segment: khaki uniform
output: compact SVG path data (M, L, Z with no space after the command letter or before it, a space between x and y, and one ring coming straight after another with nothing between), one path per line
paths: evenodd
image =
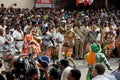
M29 26L26 31L26 34L30 34L31 29L32 31L32 26Z
M88 30L87 27L83 26L81 26L81 31L86 38L88 34L90 27Z
M75 41L75 57L78 58L82 58L83 56L83 46L85 45L83 45L85 41L85 34L83 34L82 30L83 32L83 28L79 27L81 28L75 27L74 30L74 32L81 38L79 39L76 38Z
M86 48L87 41L86 41L88 33L91 29L92 28L88 27L82 26L82 33L84 34L85 38L84 44L83 47L83 51L84 55L86 52L85 48Z
M106 33L105 28L101 28L101 42L103 45L103 38L104 38Z
M41 28L37 27L36 30L37 28L37 36L41 36L42 34Z

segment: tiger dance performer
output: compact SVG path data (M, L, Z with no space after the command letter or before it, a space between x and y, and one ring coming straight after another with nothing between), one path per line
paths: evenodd
M114 42L114 33L112 32L107 32L103 40L103 50L108 60L109 60L112 55L114 47L115 47Z
M69 24L67 25L66 26L66 30L64 34L63 33L64 37L63 50L63 54L64 58L66 58L70 60L73 64L74 67L76 67L76 63L73 59L72 56L73 52L74 42L75 37L77 37L77 35L73 32L75 31L72 31L71 27L73 27Z

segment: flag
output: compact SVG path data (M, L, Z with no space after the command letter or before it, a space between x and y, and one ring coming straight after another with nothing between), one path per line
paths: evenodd
M88 6L88 0L84 0L84 6Z
M96 55L95 54L97 53L93 52L89 52L86 58L87 63L91 65L94 65L96 62Z
M87 0L87 1L90 6L93 2L93 0Z
M105 8L109 7L108 6L108 0L105 0Z
M77 6L79 5L77 4L84 3L84 0L76 0L76 6Z
M84 6L91 5L92 4L94 0L76 0L76 6L78 6L78 4L83 3L84 3Z

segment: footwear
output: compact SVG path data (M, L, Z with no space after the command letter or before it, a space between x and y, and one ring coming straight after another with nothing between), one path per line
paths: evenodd
M76 65L73 65L73 68L76 68Z
M79 60L83 60L83 58L79 58Z
M79 58L75 58L75 60L79 60Z

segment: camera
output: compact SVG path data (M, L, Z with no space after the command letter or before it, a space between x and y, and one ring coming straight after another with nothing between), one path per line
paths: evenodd
M37 68L35 67L36 63L35 65L35 60L23 55L16 55L15 57L14 55L13 61L13 65L15 68L11 71L6 72L9 73L7 75L7 79L9 79L9 77L15 78L19 78L19 80L26 80L26 78L30 75L28 75L32 68Z

